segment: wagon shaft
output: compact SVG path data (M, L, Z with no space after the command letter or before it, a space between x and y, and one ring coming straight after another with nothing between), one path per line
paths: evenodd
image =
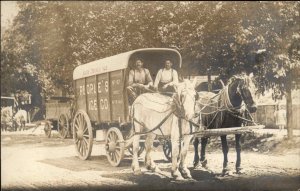
M258 125L256 126L251 126L237 127L225 128L213 129L209 129L192 133L194 134L198 137L215 136L227 135L234 134L241 134L253 132L253 130L257 129L261 129L265 127L264 125Z

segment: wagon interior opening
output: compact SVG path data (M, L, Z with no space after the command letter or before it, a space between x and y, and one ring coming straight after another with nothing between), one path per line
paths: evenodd
M172 68L178 71L180 66L180 57L176 52L170 51L163 51L159 50L161 51L149 51L137 52L131 55L129 59L129 65L128 63L129 70L134 69L135 67L135 63L137 59L141 59L144 63L143 67L148 69L150 72L151 76L154 82L158 70L164 68L164 65L166 60L170 60L173 64Z

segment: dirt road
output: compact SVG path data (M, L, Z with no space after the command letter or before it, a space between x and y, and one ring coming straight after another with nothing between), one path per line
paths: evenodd
M300 190L300 156L299 152L286 152L281 154L275 153L263 153L246 151L242 153L242 165L245 174L239 175L232 173L225 177L220 176L222 166L223 156L220 149L211 149L207 152L208 164L208 170L204 169L192 169L192 161L193 157L192 146L188 155L189 166L194 180L175 182L170 178L170 170L171 164L167 162L160 147L157 148L154 156L156 162L163 172L163 174L159 174L147 172L143 165L143 153L140 159L143 174L138 176L133 175L131 169L131 158L128 152L120 167L111 167L106 158L103 145L95 142L90 160L82 161L76 155L72 139L61 140L57 135L49 139L42 134L19 133L2 133L1 138L1 184L2 190L115 190L296 190ZM235 150L231 146L229 156L229 167L234 171L235 161Z

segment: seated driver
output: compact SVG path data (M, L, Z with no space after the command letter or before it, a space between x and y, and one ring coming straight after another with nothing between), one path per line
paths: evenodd
M153 81L150 74L149 70L145 68L143 68L143 62L141 59L137 59L135 63L135 68L129 72L128 85L127 90L129 103L131 106L134 101L140 94L148 92L147 91L147 89L153 85Z
M154 88L160 92L166 93L170 93L175 92L174 85L177 84L178 84L178 75L176 70L172 68L172 64L171 60L167 59L165 62L165 66L164 68L159 70L154 83Z

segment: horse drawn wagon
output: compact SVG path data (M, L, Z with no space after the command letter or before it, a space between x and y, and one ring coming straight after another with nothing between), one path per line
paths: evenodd
M75 107L75 113L72 120L73 134L76 150L80 159L84 160L88 159L91 154L93 145L94 138L105 143L106 155L108 160L112 166L118 166L124 156L124 150L132 145L132 139L127 139L130 135L132 126L129 114L128 99L126 89L129 71L133 68L133 64L137 58L143 59L145 68L149 69L151 76L155 77L157 71L163 67L165 59L172 59L173 63L173 68L178 69L181 67L181 56L179 52L173 49L161 48L149 48L145 49L140 49L120 54L75 67L73 74L75 97L74 105Z
M57 130L61 138L64 139L68 136L72 136L72 134L71 125L74 113L73 112L73 107L72 103L74 98L71 96L67 97L52 97L48 100L46 102L46 113L45 120L46 120L44 129L46 137L51 137L51 134L52 130Z
M139 172L139 168L137 160L140 137L144 135L146 138L146 158L145 162L148 169L158 169L150 156L152 143L157 135L161 136L164 143L169 140L170 145L164 144L164 148L165 155L172 157L172 173L173 177L180 177L180 173L185 177L191 177L186 165L185 159L189 144L193 136L198 136L205 137L214 133L214 135L233 134L248 132L251 127L247 127L240 129L215 130L205 130L201 128L202 120L194 121L194 117L197 112L202 116L203 112L203 107L197 105L200 96L195 89L195 79L192 84L188 79L174 86L176 90L171 97L157 93L147 93L137 97L130 109L126 90L128 83L128 76L129 72L134 66L135 60L142 59L144 62L144 67L148 69L151 76L155 77L159 69L163 68L164 61L170 58L173 62L173 69L180 70L182 62L180 53L177 50L165 48L148 48L135 50L98 60L76 67L73 72L73 84L75 96L71 107L67 103L66 107L58 101L55 104L60 107L53 115L48 115L48 120L52 122L61 133L63 137L69 132L71 127L76 150L80 159L85 160L89 158L92 152L93 144L95 139L104 143L107 159L112 166L118 166L123 159L125 149L133 147L133 160L132 164L134 172ZM217 113L228 111L233 112L244 101L249 108L255 107L245 79L241 78L235 78L222 92L215 97L219 97L212 108L217 108ZM181 154L179 169L178 162L179 153ZM211 103L204 103L206 108ZM214 101L214 97L212 97L207 100ZM156 106L163 106L157 110ZM153 115L147 111L154 111ZM208 128L209 124L203 123ZM227 96L225 99L219 96ZM227 90L230 85L231 91ZM238 99L238 103L233 99ZM195 110L200 107L200 111ZM214 114L214 118L219 114ZM226 126L229 127L238 127L236 126Z

